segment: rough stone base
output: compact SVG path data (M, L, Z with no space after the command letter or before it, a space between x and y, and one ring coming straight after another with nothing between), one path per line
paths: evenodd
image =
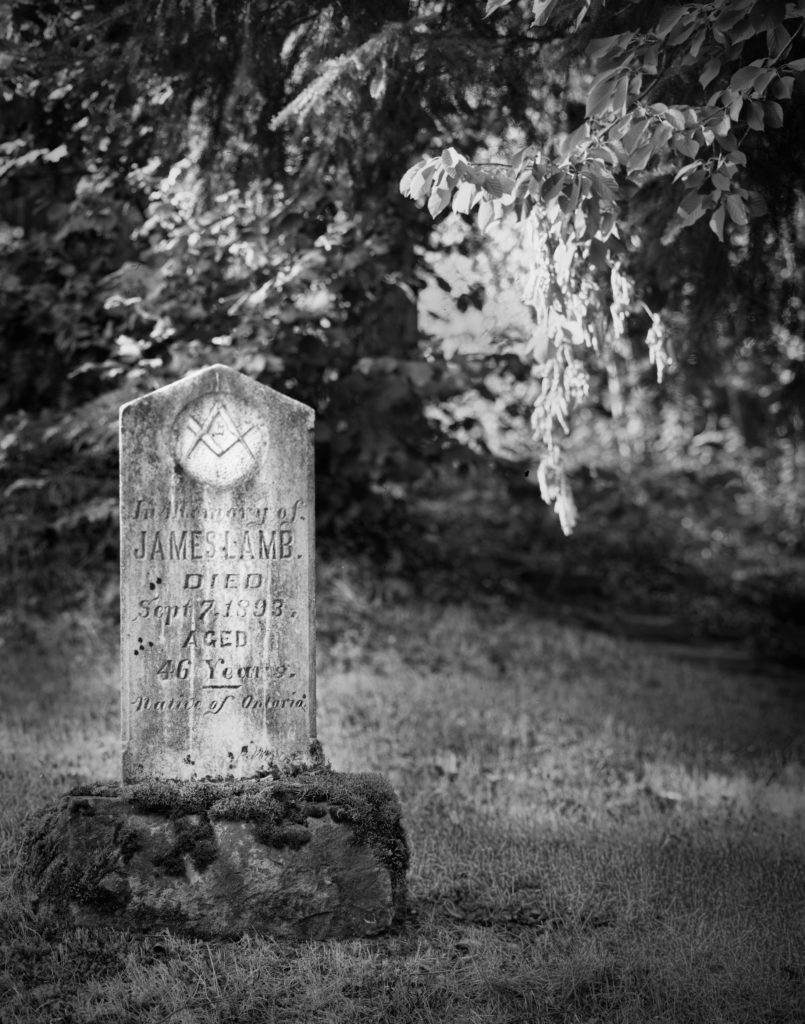
M396 795L382 776L317 772L285 779L213 782L152 781L134 785L79 787L37 816L26 830L16 876L36 902L48 903L77 926L104 925L126 930L146 932L167 928L176 933L204 938L236 938L249 931L280 937L314 939L371 936L383 932L399 920L404 909L408 851Z

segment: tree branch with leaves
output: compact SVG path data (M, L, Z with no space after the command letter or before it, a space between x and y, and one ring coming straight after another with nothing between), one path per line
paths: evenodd
M511 216L521 225L523 242L532 268L523 284L523 300L534 309L535 327L531 345L535 375L542 383L531 421L544 452L538 477L544 499L554 506L566 534L572 530L577 515L562 459L562 437L569 432L573 410L586 399L590 388L589 358L625 335L629 318L641 313L646 320L645 343L660 380L670 362L664 316L643 302L628 271L631 240L624 228L626 207L637 192L660 178L669 181L677 202L664 227L663 242L671 245L680 233L705 217L720 242L739 245L752 219L764 215L767 204L752 183L747 154L757 136L781 130L799 77L805 69L805 56L800 56L805 4L732 0L659 6L659 17L646 23L641 5L626 2L604 9L585 0L569 6L553 0L533 0L531 26L543 30L558 21L568 42L586 38L587 94L582 122L542 147L531 145L512 155L507 167L477 164L452 148L421 159L401 178L401 192L426 206L434 218L444 211L473 216L481 232L494 220ZM487 0L486 17L510 19L524 7L509 0ZM598 37L601 25L618 26L618 32Z

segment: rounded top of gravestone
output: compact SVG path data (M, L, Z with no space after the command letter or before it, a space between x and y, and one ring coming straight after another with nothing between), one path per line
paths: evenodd
M310 419L310 426L313 426L313 410L308 406L266 385L260 383L251 377L223 364L216 364L191 372L182 378L122 405L123 410L131 406L163 402L169 399L175 401L183 395L186 402L209 392L222 391L231 391L266 402L276 406L283 406L289 411L294 411Z
M157 431L170 437L171 456L187 475L201 484L216 489L230 488L250 478L264 462L270 442L266 414L270 409L289 425L313 430L314 412L309 407L229 367L217 364L198 371L123 406L120 413L123 418L136 412L141 421L139 431ZM281 443L284 433L275 431L273 444Z

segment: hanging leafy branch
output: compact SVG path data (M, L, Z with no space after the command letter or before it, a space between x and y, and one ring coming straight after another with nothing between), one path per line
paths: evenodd
M616 14L628 27L610 36L591 39L585 49L591 71L583 121L576 129L544 147L530 146L513 155L508 166L492 168L474 163L453 148L418 161L401 179L401 193L426 205L433 218L448 209L464 215L474 211L480 230L503 216L513 216L523 226L523 242L533 268L524 284L524 300L536 311L532 353L541 388L531 421L545 451L538 477L544 499L553 505L567 534L574 528L575 508L562 463L560 438L569 430L572 409L586 398L590 384L584 351L597 351L625 334L628 316L641 309L650 319L645 343L660 379L670 360L664 319L639 300L625 266L629 243L621 229L628 200L651 180L670 177L678 193L677 209L665 227L665 243L705 216L719 241L740 240L752 218L766 213L766 204L749 182L746 147L753 135L780 129L805 59L795 54L805 26L805 3L716 0L664 7L658 21L648 27L627 22L638 18L637 5L623 4ZM566 21L569 7L554 0L533 0L533 25L543 27L559 16ZM585 21L596 4L577 2L568 30L571 35L591 32ZM487 0L487 18L512 5L512 0Z

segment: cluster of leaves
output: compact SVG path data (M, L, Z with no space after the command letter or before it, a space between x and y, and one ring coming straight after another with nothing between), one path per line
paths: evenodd
M587 355L627 335L632 315L641 311L648 319L647 346L659 377L669 361L667 323L638 297L628 268L631 239L626 228L630 203L648 186L665 180L675 201L663 224L663 242L672 243L681 231L705 217L720 241L746 246L749 219L767 212L765 202L751 185L752 136L780 129L799 74L805 69L805 57L798 56L805 16L805 4L759 3L754 0L716 0L712 3L663 6L659 17L644 25L637 5L625 4L607 17L622 24L614 35L591 38L600 23L588 2L575 4L575 19L568 30L586 41L587 72L581 67L579 83L587 89L582 122L547 145L522 148L502 167L479 166L452 148L418 161L401 179L401 192L427 206L434 218L448 208L464 216L476 208L480 230L499 217L512 214L521 224L533 269L525 284L524 300L535 309L537 325L533 342L535 373L543 380L532 423L546 450L539 475L544 498L554 504L566 533L574 527L575 509L562 464L559 437L567 429L571 410L587 397L590 381ZM554 18L568 19L568 4L560 12L553 0L533 3L533 26L547 27ZM487 16L511 6L509 0L489 0Z
M146 130L122 118L121 82L113 67L121 47L113 40L105 40L104 60L90 59L89 48L100 42L92 26L95 4L79 4L67 13L47 4L13 6L0 61L3 125L0 146L0 247L4 269L0 279L0 336L5 365L9 366L0 394L0 409L36 411L49 405L57 392L66 406L93 396L71 372L103 351L107 335L96 280L134 252L128 234L141 219L130 195L120 188L117 159L142 143ZM65 67L53 57L64 35L82 39L72 67Z

